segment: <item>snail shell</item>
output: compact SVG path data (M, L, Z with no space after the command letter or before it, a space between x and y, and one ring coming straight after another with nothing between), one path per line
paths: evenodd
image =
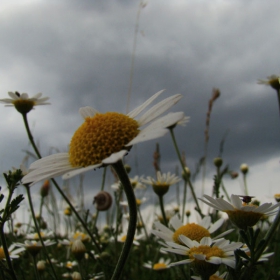
M104 191L100 191L94 198L93 203L95 203L95 206L97 210L101 211L105 211L109 209L111 207L112 203L112 198L110 194L108 192Z

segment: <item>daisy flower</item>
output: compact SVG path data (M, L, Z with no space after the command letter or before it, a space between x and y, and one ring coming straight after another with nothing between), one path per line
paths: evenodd
M39 93L34 96L30 98L29 97L27 93L23 93L21 94L17 92L8 92L8 94L11 98L0 99L0 102L5 103L6 103L5 107L10 107L14 106L19 113L25 114L29 112L35 106L42 105L46 105L51 104L46 102L49 98L50 97L47 97L41 98L42 94L43 93Z
M23 248L25 248L31 255L36 256L41 250L43 246L41 242L40 241L30 240L26 240L25 243L16 243L17 246ZM44 245L46 246L50 246L56 243L55 241L52 241L48 239L49 240L44 241Z
M272 205L272 203L265 203L259 206L254 205L249 203L242 203L241 199L236 195L231 195L231 200L232 204L228 203L228 202L221 198L217 198L215 199L207 195L203 196L208 200L200 199L200 200L217 210L227 213L229 218L232 222L234 224L239 228L245 230L249 227L254 226L262 217L273 215L278 212L279 203Z
M222 218L217 221L213 224L211 224L211 218L208 216L204 217L198 224L194 223L189 223L184 225L178 217L177 214L170 219L170 224L174 230L170 229L159 222L154 223L156 230L152 230L151 232L158 237L163 239L169 242L171 241L182 245L179 238L180 234L185 236L192 240L196 240L198 242L204 237L208 237L217 230L221 227L224 221ZM224 232L220 235L215 238L216 239L221 237L233 231L229 230Z
M52 231L48 232L43 231L45 232L40 232L40 234L43 239L46 238L53 238L54 236L54 235ZM27 234L26 237L27 239L38 240L39 240L39 238L38 233L29 233L31 234Z
M68 179L74 176L90 170L110 164L116 163L124 157L134 144L153 139L163 136L168 132L167 127L183 119L184 112L170 113L168 118L163 117L154 121L154 120L180 100L182 96L178 94L165 99L155 105L146 112L137 120L136 119L143 110L163 92L161 91L154 95L140 106L135 109L126 115L114 112L101 113L90 107L85 107L80 109L80 113L85 121L74 134L71 141L68 153L60 153L51 155L34 162L30 167L30 171L22 180L23 184L30 183L35 183L39 181L62 175L62 179Z
M156 271L160 271L165 270L170 268L170 265L169 265L171 261L170 259L166 259L166 261L164 258L160 258L158 262L153 264L151 261L147 261L149 262L143 264L144 267L155 270Z
M266 78L268 79L265 80L260 79L258 80L258 84L264 84L270 86L277 91L279 91L280 89L280 85L279 80L280 76L272 75Z
M224 264L234 269L235 267L235 260L234 251L244 245L240 242L234 242L230 243L229 241L224 239L220 239L215 241L208 237L203 237L200 242L194 241L183 235L179 236L180 241L183 245L172 242L166 242L168 248L162 248L163 251L171 252L176 254L188 256L188 258L184 260L169 264L172 266L183 264L191 264L193 269L197 274L208 278L218 270L220 264Z
M148 175L147 179L142 179L141 181L144 183L152 186L154 191L157 195L162 196L168 192L170 186L180 181L181 181L181 179L175 175L170 173L171 172L165 173L161 173L159 170L157 173L157 178L155 179L149 176Z
M14 248L19 247L15 244L11 244L13 245L9 246L8 250L10 259L12 259L19 258L19 254L26 249L21 247L16 249ZM3 247L1 245L0 250L0 261L4 260L6 259Z
M133 244L137 246L138 246L141 244L137 241L141 239L142 239L144 235L142 234L140 235L135 235L134 237ZM118 234L117 240L118 242L123 243L126 241L126 236L127 238L126 234L120 234L119 236Z

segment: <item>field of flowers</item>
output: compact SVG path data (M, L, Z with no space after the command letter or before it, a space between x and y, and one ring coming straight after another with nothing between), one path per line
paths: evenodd
M275 193L275 203L263 203L248 194L246 178L250 168L245 164L240 165L240 175L244 182L244 196L232 194L223 183L224 176L229 175L234 179L239 174L230 170L221 157L212 160L217 172L213 176L213 190L211 196L198 197L193 184L193 174L186 165L183 154L177 144L175 135L176 127L187 123L188 119L183 112L164 113L182 99L179 93L155 103L163 91L160 91L128 114L113 112L101 113L90 107L81 108L80 113L85 122L77 129L72 138L67 153L56 153L42 158L29 127L28 115L36 105L48 105L48 98L38 94L30 98L27 93L9 92L10 98L0 100L1 102L13 107L22 115L28 138L33 148L27 155L33 154L37 159L28 168L22 164L19 169L13 169L3 174L7 185L0 188L0 279L113 279L204 279L279 279L280 263L279 241L280 203L280 195ZM135 144L156 139L169 133L178 158L179 174L163 173L160 168L160 153L157 145L154 156L155 177L136 176L130 179L130 167L123 162L125 156ZM72 198L53 178L60 176L65 180L97 168L103 168L103 179L100 191L92 198L96 209L93 213ZM158 202L150 208L153 213L160 213L154 221L146 222L155 215L143 215L144 203L146 199L143 194L148 185L152 188ZM213 104L220 95L219 89L213 89L207 114L205 140L207 145L210 118ZM24 199L29 202L28 223L19 222L16 217ZM179 195L171 207L163 200L172 185L177 188ZM277 92L279 102L280 83L278 77L272 76L261 82L270 86ZM36 209L34 209L34 198L31 194L32 185L41 182L40 199L36 198ZM105 179L108 172L114 174L115 182L109 188ZM59 205L53 193L53 188L61 196L66 206ZM16 189L22 185L26 191L26 195L16 195ZM100 212L106 212L106 219L100 223ZM205 157L200 163L201 171L205 161ZM198 217L195 222L190 222L191 217ZM190 199L193 206L190 212Z

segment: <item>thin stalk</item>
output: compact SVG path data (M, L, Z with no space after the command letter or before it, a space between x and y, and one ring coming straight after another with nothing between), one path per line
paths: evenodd
M159 199L160 208L161 210L162 216L165 226L169 227L168 226L168 223L165 212L164 208L163 195L158 195Z
M137 207L139 218L143 226L144 231L147 241L148 239L148 234L146 229L146 225L144 223L143 218L141 214L140 207Z
M0 230L0 234L2 245L4 252L6 261L9 268L9 271L11 276L13 280L17 280L17 278L14 271L11 260L10 258L8 249L4 232L4 223L1 223L0 226L1 226Z
M118 176L124 188L125 193L127 198L129 209L129 216L130 214L128 229L125 242L120 256L118 262L111 280L116 280L120 279L122 272L123 269L129 254L130 250L132 246L136 229L137 217L137 209L136 200L133 189L130 182L129 178L125 169L122 161L120 160L112 165Z
M55 278L56 279L58 280L57 276L51 261L49 257L48 252L45 245L41 235L40 230L37 223L34 210L31 196L30 192L30 188L29 186L25 184L24 186L25 186L27 194L29 205L33 219L36 230L41 243L45 253L45 255L47 259ZM35 268L37 272L36 264L35 262Z
M180 163L183 171L184 173L184 177L185 175L187 179L189 175L187 173L185 169L185 167L180 155L179 149L177 144L173 130L173 128L170 128L169 130L171 135L176 152ZM196 205L196 208L201 217L203 217L203 215L202 213L195 194L194 189L189 179L188 181L192 194L194 200Z
M184 225L185 210L186 203L187 193L187 181L184 180L184 187L183 202L182 217L182 222Z
M104 190L105 182L107 167L105 167L103 171L102 180L101 186L101 190L99 191L103 191ZM96 211L96 215L93 225L93 230L95 230L96 225L99 214L99 210Z
M32 256L33 261L33 265L35 278L36 280L40 280L37 268L36 261L36 256Z

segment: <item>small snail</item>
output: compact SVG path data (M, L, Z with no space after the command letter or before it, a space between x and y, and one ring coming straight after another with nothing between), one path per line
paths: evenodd
M111 207L112 203L112 198L110 194L108 192L104 191L100 191L94 198L93 203L95 203L95 206L97 210L101 211L105 211L109 209Z

